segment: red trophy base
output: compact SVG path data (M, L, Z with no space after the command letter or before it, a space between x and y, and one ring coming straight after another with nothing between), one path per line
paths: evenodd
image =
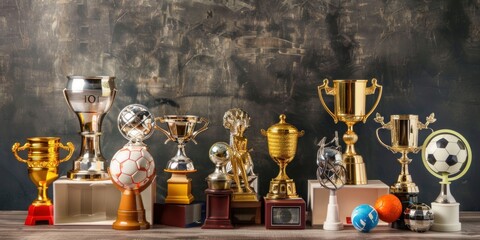
M155 203L154 208L154 223L164 225L184 228L195 227L199 226L203 224L204 216L204 203L200 202L186 205L184 204L175 204Z
M232 201L231 204L232 218L232 222L235 224L261 224L261 202L259 201Z
M233 191L229 189L227 190L219 190L205 189L206 197L206 219L202 229L233 229L233 225L231 224L230 213L230 202Z
M294 199L269 199L265 198L265 225L266 229L305 229L306 213L305 202L302 198Z
M48 221L48 225L53 225L53 205L47 206L40 206L30 205L28 210L28 214L26 219L25 221L25 225L36 225L37 220L38 221Z

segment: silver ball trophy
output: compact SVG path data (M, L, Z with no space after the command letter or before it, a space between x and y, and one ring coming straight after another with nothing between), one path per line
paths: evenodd
M79 76L68 76L67 87L63 90L64 96L70 109L77 115L80 123L80 134L82 139L79 157L74 162L74 168L67 173L68 178L76 180L104 180L110 178L105 170L105 159L101 152L100 141L102 121L109 110L115 98L116 92L114 81L114 77L108 76L95 76L91 77Z
M326 137L322 138L318 145L320 147L317 153L317 178L323 187L330 190L329 200L326 219L323 225L323 230L339 230L343 229L343 223L340 221L338 208L336 191L344 186L346 182L346 170L342 162L342 155L341 148L338 142L338 133L336 132L333 140L327 143L326 142Z
M212 145L209 151L209 157L211 161L215 164L215 171L209 175L206 179L209 189L222 190L226 189L230 189L232 181L232 179L230 175L226 173L225 168L227 163L233 154L231 147L227 143L223 142L217 142Z

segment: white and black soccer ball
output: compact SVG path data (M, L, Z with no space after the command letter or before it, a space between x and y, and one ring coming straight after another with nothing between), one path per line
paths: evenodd
M424 155L426 161L429 168L435 172L441 174L446 173L449 175L458 174L467 160L468 155L468 151L465 142L461 139L455 135L447 133L443 133L435 136L428 142L425 148Z
M131 146L127 146L116 152L110 163L110 172L112 181L113 181L125 189L137 189L142 187L149 182L149 181L155 174L155 166L153 158L144 146L137 146L133 145Z

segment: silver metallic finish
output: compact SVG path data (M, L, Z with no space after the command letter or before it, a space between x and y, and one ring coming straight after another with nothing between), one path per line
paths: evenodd
M417 232L425 232L429 230L432 225L434 221L434 214L429 206L423 203L419 203L417 204L413 204L406 208L404 212L404 219L406 226L408 226L410 230Z
M322 138L318 145L320 147L317 153L317 178L322 186L327 189L333 190L337 190L343 187L346 182L346 170L342 162L342 155L341 148L338 141L338 134L339 133L335 132L335 137L331 142L326 143L326 137Z
M225 172L225 166L233 154L231 147L227 143L223 142L217 142L212 145L209 151L209 157L211 161L215 164L215 171L206 178L207 183L209 189L230 189L232 181L230 175Z
M166 123L168 127L168 131L155 124L155 128L163 133L168 137L165 143L172 141L176 143L178 148L176 155L169 160L165 170L169 171L195 171L195 169L192 160L186 156L184 147L187 142L191 140L196 144L198 143L194 139L199 133L204 131L208 129L209 122L207 119L192 115L166 115L163 117L159 117L155 118L156 122L157 120L161 123ZM203 121L204 125L199 130L195 130L196 123L202 123Z
M117 121L118 126L119 130L123 137L129 140L131 144L140 143L144 140L149 138L153 134L155 121L153 115L148 108L142 105L138 104L131 104L122 109L119 114Z
M102 120L110 108L115 98L116 92L114 81L115 78L110 76L94 76L90 77L80 76L68 76L67 86L63 92L68 105L77 116L80 123L80 134L82 139L79 157L75 160L73 169L69 171L67 175L70 179L87 180L103 180L109 178L105 168L105 159L101 152L100 141Z
M450 203L456 203L456 201L450 191L450 184L441 183L441 189L440 193L434 202L447 204Z

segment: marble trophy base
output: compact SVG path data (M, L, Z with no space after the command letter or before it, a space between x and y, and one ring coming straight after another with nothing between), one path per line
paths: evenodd
M223 190L219 190L205 189L206 197L206 218L202 229L233 229L230 216L230 206L231 196L233 192L231 189Z
M202 202L196 202L187 205L181 204L175 204L155 203L154 208L154 223L169 226L184 228L194 227L201 226L205 218L204 214L204 210L205 204Z
M48 221L48 225L53 225L54 221L53 220L53 205L45 206L40 206L30 205L28 210L28 214L26 219L25 221L25 225L36 225L37 221Z
M403 229L408 230L409 228L405 225L404 216L404 212L405 210L410 204L419 202L418 201L418 193L409 193L391 192L396 196L397 196L402 204L402 212L400 216L396 221L392 222L391 227L397 229Z
M432 211L434 214L434 222L431 228L432 231L446 232L459 231L461 230L461 224L459 221L459 209L460 203L440 203L432 202Z
M265 225L266 229L305 229L306 213L306 206L305 202L302 198L284 199L271 199L265 198Z
M232 222L235 224L261 224L261 202L257 200L258 201L234 201L232 200L231 204L232 218Z
M165 169L164 172L171 172L172 174L171 178L167 180L167 195L165 199L165 203L172 204L189 204L194 201L194 197L191 193L191 179L186 177L188 173L196 172L196 170L186 171L177 171Z

